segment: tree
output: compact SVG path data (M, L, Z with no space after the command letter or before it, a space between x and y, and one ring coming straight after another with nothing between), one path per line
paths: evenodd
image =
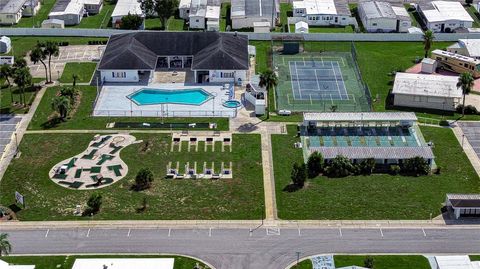
M45 60L47 56L45 53L45 52L38 42L34 49L30 52L30 60L35 64L37 64L39 62L44 66L46 79L46 83L47 83L51 82L48 77L48 71L47 67L45 63Z
M51 65L51 60L52 56L58 56L59 54L59 47L57 43L51 41L47 41L45 45L44 51L45 53L48 57L48 65L50 82L52 82Z
M268 92L274 89L278 84L278 78L276 74L273 70L269 69L265 70L267 71L261 73L260 76L259 86L261 87L265 87L267 89L267 93ZM267 111L267 119L269 119L269 111ZM268 100L269 102L271 101L269 100Z
M15 58L15 59L14 63L12 67L15 69L18 69L27 67L27 63L25 59L23 58Z
M0 79L5 79L5 80L10 91L11 101L12 104L14 102L13 98L13 94L11 86L10 78L12 78L14 69L9 65L5 64L3 64L0 69Z
M132 30L136 30L140 28L140 27L143 23L143 19L141 16L134 14L127 13L129 14L125 16L121 19L121 23L120 27L121 29Z
M364 266L367 268L373 269L374 267L374 258L370 256L366 256L366 258L364 260Z
M31 86L32 82L32 77L31 75L28 67L22 67L18 68L15 68L13 76L14 81L16 85L20 88L21 96L21 102L24 106L26 104L25 95L25 87L30 86Z
M345 177L351 175L355 170L355 168L349 159L341 155L339 155L333 159L332 160L329 164L325 170L329 177Z
M474 79L471 73L465 72L461 74L460 75L458 79L457 86L457 87L461 87L463 96L462 115L463 118L465 115L465 99L467 94L469 94L474 85Z
M63 121L68 115L68 114L70 107L70 101L68 97L64 96L57 96L53 98L52 103L52 109L57 112L60 116L60 117Z
M157 14L161 21L163 28L166 29L166 23L169 18L174 15L177 9L179 4L179 0L140 0L141 7L144 14Z
M427 161L423 158L419 156L414 157L409 159L406 159L403 164L402 170L407 173L410 174L417 176L422 175L427 175L430 171L430 166Z
M154 178L153 173L147 168L142 168L137 174L135 178L135 189L138 190L142 190L150 188L152 181L153 183Z
M60 96L63 96L68 98L72 107L75 103L75 99L78 93L78 91L73 87L63 87L60 91Z
M8 237L9 235L5 233L1 233L0 236L0 256L4 255L8 255L11 251L12 247L8 239Z
M324 159L321 153L316 151L309 156L307 162L308 176L309 178L313 178L319 175L323 170Z
M76 86L76 82L78 78L78 75L74 73L72 76L73 82L73 88L77 87Z
M433 32L431 30L427 30L424 34L423 37L423 41L425 54L424 58L427 58L429 54L429 52L433 44L434 36Z
M100 209L102 204L102 195L98 193L93 193L90 197L87 202L87 206L89 207L89 211L94 214L98 212L99 212Z
M301 188L303 187L307 177L307 171L306 167L304 163L300 164L299 164L295 162L293 165L293 167L291 173L291 178L293 182L297 187Z

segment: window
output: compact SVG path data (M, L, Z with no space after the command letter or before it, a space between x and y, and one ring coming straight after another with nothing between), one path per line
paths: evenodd
M414 96L414 101L417 102L421 102L421 97L419 96Z
M126 72L112 72L112 78L126 78Z
M342 18L342 20L346 20L346 18Z
M372 26L377 26L377 23L372 23Z
M234 73L232 72L222 72L221 75L222 78L234 78Z

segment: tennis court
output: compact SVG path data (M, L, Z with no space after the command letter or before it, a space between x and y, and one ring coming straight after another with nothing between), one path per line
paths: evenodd
M348 100L348 96L338 61L314 61L290 61L289 64L293 96L294 100Z
M287 110L301 112L324 112L337 111L350 112L371 111L370 101L371 102L370 94L361 77L360 72L356 63L353 48L344 48L346 51L330 51L326 50L318 51L304 51L294 54L284 54L280 51L273 50L273 66L278 75L279 80L275 92L275 110Z

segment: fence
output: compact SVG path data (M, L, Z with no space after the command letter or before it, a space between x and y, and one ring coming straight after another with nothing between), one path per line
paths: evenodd
M172 111L150 110L152 111L144 110L96 110L93 112L93 116L102 117L155 117L159 118L166 117L228 117L232 118L237 116L237 112L236 108L235 110L221 111L204 110L190 111L177 111L179 110Z
M305 34L283 33L250 33L241 33L248 35L249 40L262 40L267 41L271 40L294 39L308 41L420 41L424 38L422 34L394 33L311 33ZM65 29L22 28L0 28L0 35L15 36L63 36L96 37L109 37L114 34L126 33L131 32L137 32L134 30L96 29L75 29L71 28ZM469 39L480 38L480 33L435 33L435 41L456 41L459 39Z

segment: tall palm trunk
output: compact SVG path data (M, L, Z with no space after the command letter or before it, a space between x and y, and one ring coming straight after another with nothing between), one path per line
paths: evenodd
M43 64L45 70L46 82L47 84L49 81L47 69L47 67L44 61L42 60L39 61Z
M464 117L465 113L465 103L466 95L467 94L463 93L463 98L462 113L462 117Z
M49 81L51 84L52 80L51 67L51 54L49 54L48 62L49 76Z
M14 103L13 92L10 81L8 78L8 76L6 79L8 87L10 92L11 100L11 104L12 104Z

